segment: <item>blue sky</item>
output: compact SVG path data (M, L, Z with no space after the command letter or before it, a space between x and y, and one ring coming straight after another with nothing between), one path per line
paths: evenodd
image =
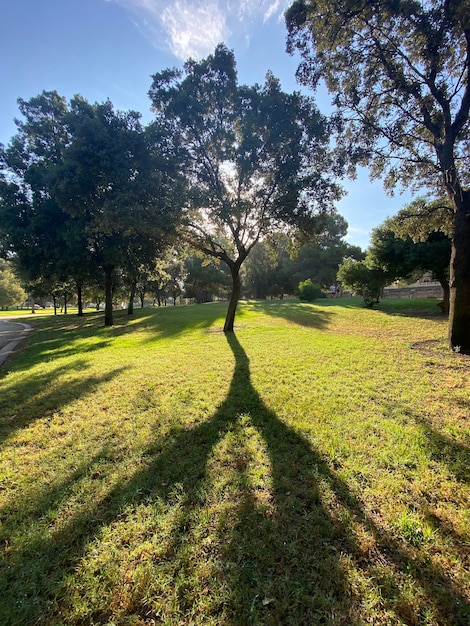
M267 69L280 79L284 91L299 89L294 76L298 61L285 53L286 31L282 15L290 0L5 0L0 23L0 142L6 144L15 132L14 118L19 116L17 98L29 99L44 90L55 90L68 99L78 92L92 102L110 99L116 108L138 110L144 122L151 121L150 103L147 93L151 83L151 75L167 67L181 66L188 57L201 58L212 52L218 43L223 42L235 52L240 82L250 84L263 82ZM368 246L370 230L411 200L409 193L390 198L384 192L380 182L370 183L367 172L362 171L356 180L342 182L349 194L338 204L338 210L349 223L348 241L363 248ZM325 112L329 109L329 97L323 93L317 97L318 107Z

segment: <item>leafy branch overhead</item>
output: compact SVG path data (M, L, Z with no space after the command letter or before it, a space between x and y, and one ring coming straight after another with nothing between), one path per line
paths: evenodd
M436 198L446 196L452 212L452 246L450 286L449 345L470 352L470 173L468 162L470 155L470 0L296 0L287 12L288 51L300 51L302 61L297 74L303 83L314 88L323 80L331 94L337 109L339 154L354 167L358 164L368 167L373 178L383 177L385 187L392 190L398 183L413 190L429 189Z

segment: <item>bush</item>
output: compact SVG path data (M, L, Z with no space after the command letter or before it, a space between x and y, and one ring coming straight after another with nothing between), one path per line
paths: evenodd
M308 279L299 283L297 290L297 294L300 299L304 301L310 302L316 299L324 297L324 293L319 285L312 283L311 279Z

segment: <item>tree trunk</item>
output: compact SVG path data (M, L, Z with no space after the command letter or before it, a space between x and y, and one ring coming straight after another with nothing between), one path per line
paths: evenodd
M133 281L131 285L131 288L129 297L128 310L128 314L129 316L134 314L134 301L136 290L137 282Z
M470 354L470 191L461 191L461 198L455 201L454 227L450 268L450 299L449 322L449 345L454 350Z
M106 266L105 269L105 326L113 326L113 266Z
M441 308L443 313L447 315L449 314L450 304L450 287L449 282L446 275L440 273L435 275L440 284L443 290L443 300L439 305Z
M237 306L240 298L241 288L241 283L239 274L240 268L240 264L234 264L229 266L232 274L232 292L224 325L224 331L225 333L234 331L234 323Z
M82 287L81 283L77 283L77 290L78 310L78 316L83 316L83 300Z

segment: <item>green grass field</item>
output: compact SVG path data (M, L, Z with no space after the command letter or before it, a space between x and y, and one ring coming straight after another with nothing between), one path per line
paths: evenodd
M0 520L1 524L0 625L272 625L470 625L470 357L446 351L447 325L433 301L385 301L375 310L364 310L356 300L325 300L310 305L293 301L241 303L233 336L221 333L226 303L136 311L133 319L117 311L115 327L103 328L103 314L29 317L35 329L19 352L0 369Z

